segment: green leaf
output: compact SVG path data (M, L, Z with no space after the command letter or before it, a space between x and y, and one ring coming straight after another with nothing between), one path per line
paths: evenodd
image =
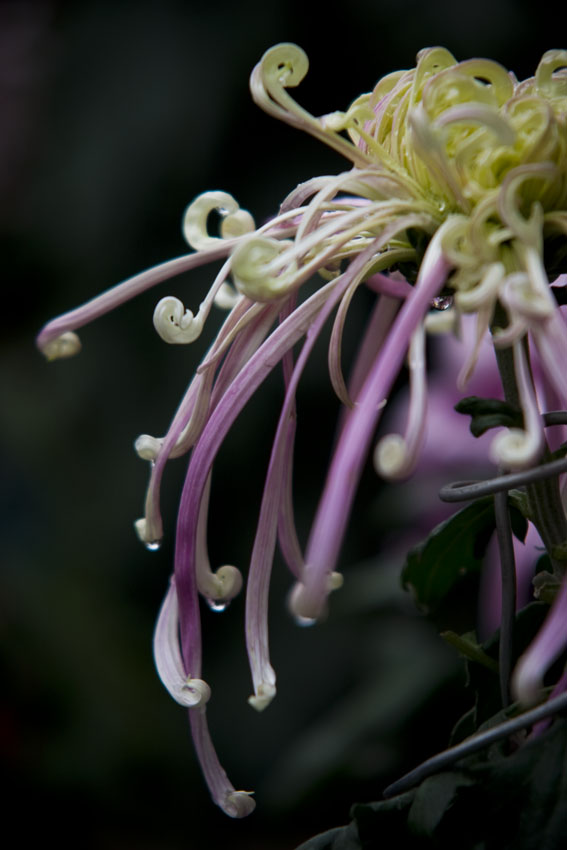
M547 552L541 555L536 564L534 578L531 580L534 588L534 598L545 603L552 604L556 597L561 585L561 580L554 572L551 560ZM559 558L556 560L563 560L563 558ZM555 550L553 554L555 557Z
M508 503L510 515L511 528L514 536L524 544L528 529L528 522L526 518L523 514L509 499Z
M448 771L443 773L429 777L418 787L408 815L408 825L411 831L416 835L427 837L432 837L438 828L447 810L453 805L459 788L473 784L474 780L459 772L453 771Z
M469 796L465 794L453 804L453 816L462 829L465 822L470 825L472 833L484 842L480 847L501 850L541 850L545 848L557 850L564 847L567 834L567 778L565 767L567 752L567 725L565 720L556 720L552 727L545 732L529 739L515 750L506 742L501 742L483 753L466 760L467 775L475 779L475 793Z
M347 826L334 828L326 832L313 837L300 845L296 850L363 850L363 846L358 837L358 831L356 823L353 822Z
M460 636L451 630L447 630L439 634L445 641L457 649L457 650L463 657L481 664L492 672L498 672L498 663L484 652L481 646L476 640L473 633L468 633Z
M416 793L415 789L388 800L383 800L373 803L353 806L351 814L357 826L362 850L371 850L378 847L388 850L402 846L407 850L425 850L426 846L420 836L413 835L408 828L408 814Z
M555 460L559 460L567 455L567 443L563 443L554 451L549 455L549 461Z
M471 432L475 437L479 437L488 430L497 427L523 427L523 416L521 410L515 406L498 399L483 398L475 396L469 396L458 402L454 409L459 413L471 416L470 428Z
M536 573L533 580L534 592L534 597L538 600L549 604L553 603L561 587L561 579L552 573L544 570Z
M512 529L515 535L523 542L525 541L525 533L527 533L527 522L525 526L525 532L523 536L517 533L519 526L515 527L515 523L520 521L514 517L514 511L520 514L525 520L530 520L531 518L527 495L524 490L513 489L508 492L508 503L511 511Z
M354 806L351 812L353 819L349 827L335 829L301 845L297 850L395 850L403 846L404 850L547 850L563 850L567 833L567 721L557 718L549 729L522 742L504 740L460 761L458 766L429 777L416 788L389 800ZM513 706L491 718L485 727L493 726L508 717Z
M467 682L467 689L471 694L474 705L472 709L472 719L469 713L456 724L451 737L451 744L457 743L475 731L492 716L497 713L501 705L501 698L499 678L488 666L469 655L466 660ZM512 666L514 666L530 644L540 629L549 610L547 605L541 602L531 602L515 615ZM479 647L484 656L497 663L499 648L499 629Z
M428 612L434 612L456 584L461 581L467 574L479 572L483 555L495 527L494 509L492 497L479 499L436 527L425 541L413 548L409 553L402 572L402 581L405 588L411 589L419 606Z

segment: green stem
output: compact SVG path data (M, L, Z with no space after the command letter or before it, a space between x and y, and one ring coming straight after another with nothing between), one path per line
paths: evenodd
M529 483L526 487L527 504L530 519L538 530L550 558L555 576L562 577L566 571L567 563L563 558L559 559L555 556L558 551L567 551L567 521L562 503L559 485L559 480L556 476ZM515 373L512 348L495 348L496 357L506 401L521 408ZM499 304L494 314L494 326L505 327L507 317ZM548 461L552 458L546 443L541 461ZM526 355L529 363L529 351Z

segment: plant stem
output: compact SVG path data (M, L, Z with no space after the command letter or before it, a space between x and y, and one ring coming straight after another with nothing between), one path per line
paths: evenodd
M526 492L529 517L537 529L545 546L551 561L554 575L558 577L563 577L567 564L552 555L559 547L564 547L567 540L567 521L562 503L558 477L555 476L526 484ZM521 408L514 367L513 348L495 348L496 357L506 401ZM502 320L506 321L503 309L499 305L495 311L494 324L503 327ZM546 443L542 458L543 462L550 460L551 456ZM525 351L527 356L529 361L529 352Z

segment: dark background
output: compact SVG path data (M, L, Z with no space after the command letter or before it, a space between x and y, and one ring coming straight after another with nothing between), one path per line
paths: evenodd
M211 269L198 270L135 301L82 331L83 352L73 360L48 365L34 348L34 336L44 322L147 266L185 252L179 226L186 203L205 189L228 190L262 222L296 184L314 175L338 172L345 164L320 144L262 114L248 96L248 75L266 48L280 41L295 41L307 51L312 67L296 98L315 115L344 108L386 72L412 66L419 48L441 43L461 59L481 54L502 62L521 78L532 74L543 51L557 45L557 22L537 4L480 0L467 4L397 0L315 4L293 0L196 3L171 0L36 2L0 2L0 217L2 260L1 448L0 754L9 789L2 831L18 830L19 847L52 838L63 848L291 848L315 832L346 822L351 802L378 798L385 783L443 744L461 708L459 665L413 612L398 587L399 558L391 553L415 538L402 530L412 517L405 490L393 488L386 498L371 471L365 476L340 564L355 564L328 621L311 630L297 629L284 610L289 578L277 562L272 597L272 651L279 678L279 697L264 715L257 715L245 704L250 687L243 642L241 598L222 616L204 612L205 676L213 685L209 722L222 760L235 786L256 789L258 810L244 822L231 822L209 802L191 747L185 713L168 698L153 671L150 634L171 571L175 511L186 461L175 461L165 475L163 500L166 540L159 554L144 551L131 528L142 509L147 470L131 449L138 433L162 434L219 318L215 313L201 340L189 347L166 346L154 332L150 318L158 298L171 292L196 307L213 275ZM246 567L282 388L277 374L240 420L219 459L211 520L211 550L215 561ZM321 345L301 391L296 484L299 528L304 536L317 499L333 437L335 410ZM363 300L353 310L353 325L366 311Z

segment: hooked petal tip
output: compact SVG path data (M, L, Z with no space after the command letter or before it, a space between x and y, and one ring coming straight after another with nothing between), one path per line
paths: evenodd
M239 818L245 817L253 812L256 806L255 802L252 797L253 792L241 791L233 791L227 795L223 809L230 817Z
M68 331L55 338L50 340L46 343L39 343L40 349L49 362L58 359L64 359L72 357L80 351L82 346L78 335L72 331Z
M272 684L263 682L256 689L256 693L248 698L248 703L259 712L263 711L269 705L276 695L276 687Z

